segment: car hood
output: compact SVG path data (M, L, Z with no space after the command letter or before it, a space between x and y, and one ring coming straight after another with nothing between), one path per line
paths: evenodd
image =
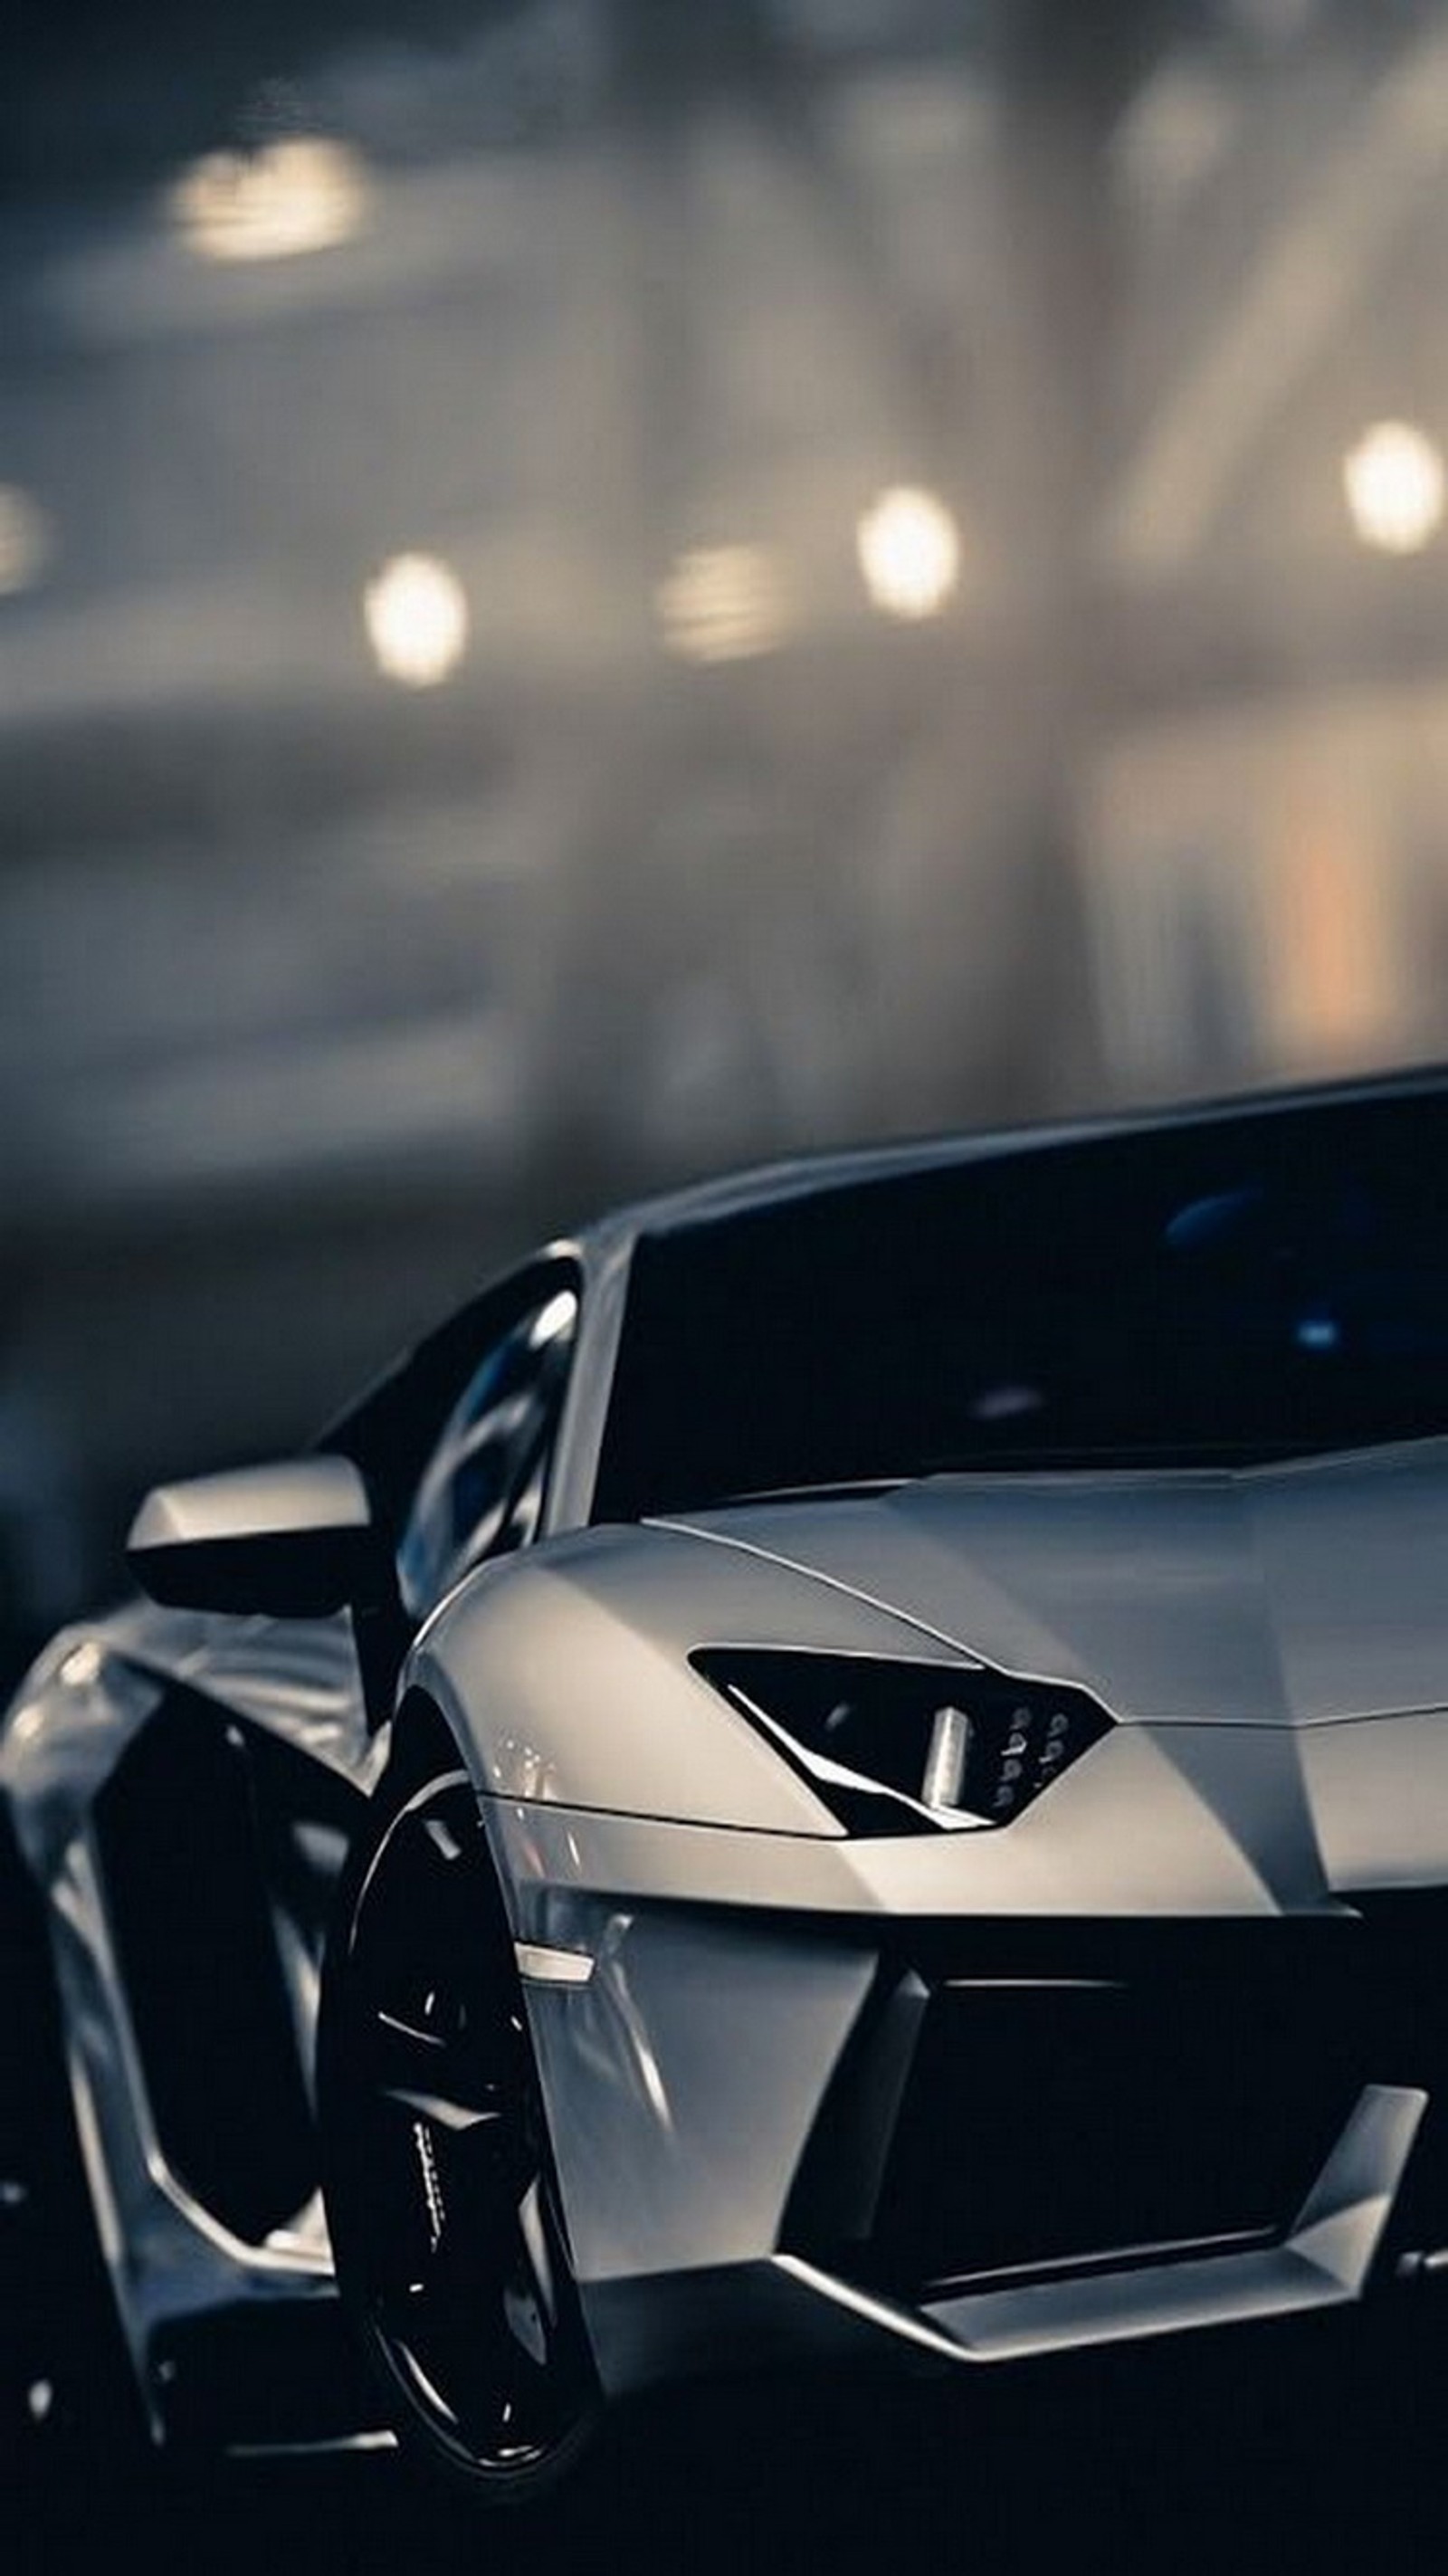
M838 1496L747 1504L671 1520L669 1525L752 1551L868 1598L950 1645L1014 1673L1079 1683L1120 1719L1303 1724L1448 1706L1448 1438L1232 1472L1017 1474L935 1477L871 1497Z

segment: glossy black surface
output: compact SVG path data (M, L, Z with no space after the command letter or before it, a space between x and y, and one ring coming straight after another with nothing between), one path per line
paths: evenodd
M330 2126L329 2212L343 2291L392 2392L394 2417L419 2430L462 2468L500 2475L538 2468L576 2428L592 2393L573 2291L557 2221L536 2081L502 1912L487 1871L475 1795L465 1776L454 1773L402 1805L358 1869L359 1885L329 2003L323 2044L324 2114Z
M1438 1177L1448 1146L1448 1101L1387 1095L1290 1100L1270 1109L1212 1114L1164 1131L1032 1140L983 1160L837 1184L802 1200L755 1205L643 1237L636 1259L593 1510L598 1520L698 1508L776 1488L993 1468L1228 1465L1421 1435L1448 1426L1448 1221Z

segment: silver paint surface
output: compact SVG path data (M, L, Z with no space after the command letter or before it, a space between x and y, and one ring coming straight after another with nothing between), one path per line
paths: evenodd
M1374 1889L1448 1889L1448 1440L1242 1473L940 1477L880 1497L739 1505L647 1527L585 1527L632 1247L639 1232L872 1172L967 1159L982 1143L787 1167L624 1214L580 1238L586 1285L577 1359L541 1544L465 1578L423 1628L402 1677L446 1718L477 1789L515 1940L530 1951L591 1961L586 1983L524 1982L586 2316L609 2388L725 2362L953 2361L1352 2301L1361 2295L1422 2103L1372 2082L1283 2247L1033 2290L983 2292L932 2313L894 2309L781 2253L780 2221L823 2100L860 2019L886 1933L914 1919L1242 1920L1336 1913ZM176 1682L279 1738L365 1794L386 1763L386 1736L369 1741L347 1623L230 1622L130 1605L59 1638L27 1679L0 1736L0 1777L27 1864L46 1897L96 2211L139 2374L158 2321L239 2300L308 2300L328 2291L325 2239L306 2212L265 2246L240 2246L178 2188L160 2158L88 1833L94 1798ZM965 1708L975 1665L1090 1690L1117 1723L1008 1829L857 1842L753 1725L688 1667L693 1649L733 1644L941 1662Z
M672 1522L888 1601L894 1611L1005 1670L1076 1683L1094 1692L1120 1721L1180 1719L1242 1724L1310 1724L1347 1716L1439 1709L1447 1702L1443 1534L1448 1503L1448 1440L1435 1439L1236 1473L1003 1474L928 1479L877 1498L737 1507Z

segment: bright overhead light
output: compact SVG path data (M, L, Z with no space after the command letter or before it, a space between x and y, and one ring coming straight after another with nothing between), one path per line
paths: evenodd
M17 594L33 586L50 559L53 547L51 524L48 515L32 495L17 485L0 484L0 597Z
M336 247L355 236L362 224L367 194L364 164L356 151L334 139L300 135L277 139L251 151L213 151L191 164L169 192L170 210L185 240L198 255L218 263L284 259Z
M378 666L386 677L406 687L423 688L439 684L454 671L466 647L469 624L468 600L458 576L446 562L426 554L408 553L391 558L364 590L364 623Z
M759 545L736 544L682 552L656 590L655 604L667 648L682 658L706 664L751 658L774 650L783 642L789 622L786 592L777 561L769 550Z
M1363 543L1392 554L1405 555L1420 551L1439 529L1445 507L1445 471L1442 450L1420 427L1406 420L1382 420L1370 426L1344 458L1342 471L1345 497L1356 532Z
M859 563L871 600L882 612L903 620L916 621L938 614L957 585L960 562L960 537L952 514L936 496L920 487L896 486L881 492L857 522L856 543Z

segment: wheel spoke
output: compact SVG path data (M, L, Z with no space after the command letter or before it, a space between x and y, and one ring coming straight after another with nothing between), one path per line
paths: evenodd
M505 2093L498 2072L488 2070L480 2047L458 2019L430 2030L390 2008L375 2007L366 2033L367 2077L380 2095L405 2099L425 2095L462 2112L485 2112L496 2108ZM464 2125L439 2111L443 2125Z
M378 2024L411 2046L430 2051L445 2049L447 2044L447 2034L418 2026L379 2006L376 2017Z
M485 2103L463 2101L438 2092L416 2090L403 2086L382 2087L382 2097L457 2135L463 2135L482 2126L503 2122L506 2115L496 2100Z
M556 2324L558 2309L556 2277L544 2214L540 2179L534 2176L520 2202L517 2213L519 2235L534 2293L550 2328Z

